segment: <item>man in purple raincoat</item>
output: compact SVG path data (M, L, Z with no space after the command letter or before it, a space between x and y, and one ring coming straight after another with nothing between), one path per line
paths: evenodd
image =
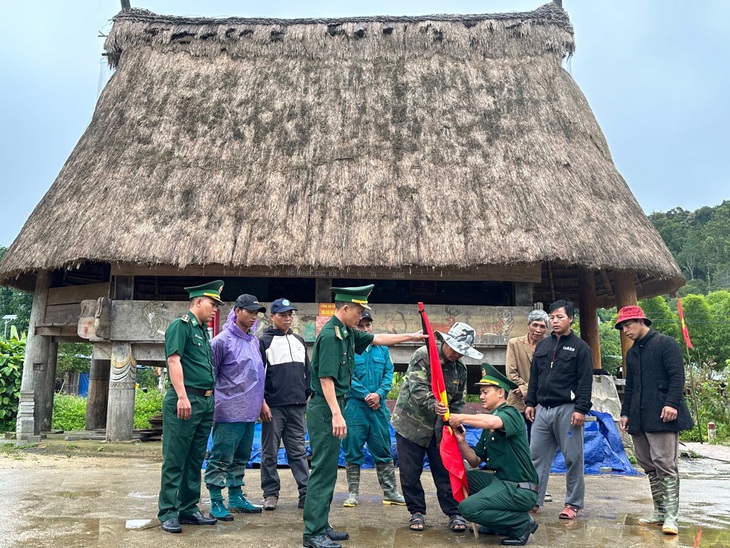
M222 521L230 521L234 519L230 512L260 513L263 507L249 503L242 491L245 468L251 456L255 424L260 415L264 394L265 371L258 340L255 334L258 314L267 310L254 295L245 294L238 296L222 330L211 342L215 379L215 404L211 451L204 477L211 499L211 514ZM228 508L224 502L221 490L228 487Z

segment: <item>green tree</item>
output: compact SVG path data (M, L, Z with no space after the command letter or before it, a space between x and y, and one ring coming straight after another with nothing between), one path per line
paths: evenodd
M11 323L16 326L20 332L27 333L29 323L32 300L32 294L20 291L14 288L7 286L0 286L0 318L6 315L16 314L18 318ZM7 249L0 245L0 260L4 255ZM4 322L0 327L0 333L4 333L5 327Z
M88 372L91 364L92 345L85 343L63 343L58 346L58 354L56 374L57 378L62 379L66 373Z
M692 360L709 367L713 367L717 363L712 316L710 308L704 296L702 295L688 295L682 299L685 321L694 349L690 355Z
M660 296L650 299L642 299L637 303L642 309L647 317L652 321L652 328L679 341L681 334L679 325L677 322L677 314L671 310L665 298Z

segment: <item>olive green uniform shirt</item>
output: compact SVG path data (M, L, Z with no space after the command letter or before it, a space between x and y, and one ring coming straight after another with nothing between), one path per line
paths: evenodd
M538 483L538 476L531 460L524 419L520 412L515 408L506 404L502 404L491 413L503 421L503 429L491 431L487 429L483 430L477 445L473 448L475 452L486 464L486 468L495 472L495 476L504 481Z
M215 384L209 333L206 325L200 323L192 312L188 311L186 315L172 321L165 333L165 352L166 358L176 353L180 356L185 385L204 390L213 389Z
M324 396L320 380L323 377L330 377L334 378L335 393L338 398L343 397L350 391L350 385L354 367L354 356L365 351L373 341L375 335L346 327L336 316L332 316L319 333L314 344L311 362L312 375L311 386L313 393Z

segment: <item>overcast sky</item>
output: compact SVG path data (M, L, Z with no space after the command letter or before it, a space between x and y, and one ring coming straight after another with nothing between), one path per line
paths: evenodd
M563 0L575 29L577 51L566 67L583 90L607 138L615 163L646 213L680 207L691 210L705 205L714 206L730 198L726 176L730 125L730 32L726 31L730 15L730 0ZM26 0L0 3L0 242L9 247L27 218L52 183L89 122L99 93L110 74L102 57L103 40L98 34L110 31L110 18L120 10L120 0ZM365 15L420 15L438 13L482 13L532 10L541 5L542 1L508 0L418 0L318 1L130 0L133 7L144 7L160 14L213 16L326 17Z

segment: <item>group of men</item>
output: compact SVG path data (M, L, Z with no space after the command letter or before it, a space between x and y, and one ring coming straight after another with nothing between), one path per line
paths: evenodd
M570 301L557 301L550 306L550 336L544 311L535 311L529 318L524 353L529 356L529 375L514 338L508 347L507 377L485 362L479 387L484 414L463 414L467 373L462 357L483 358L473 346L477 335L469 325L458 322L446 333L435 332L447 396L445 405L432 393L428 352L421 346L410 360L393 414L403 496L398 492L390 449L390 415L384 401L392 383L393 365L385 346L428 338L421 331L407 334L373 334L368 297L374 286L334 289L335 312L315 340L310 364L303 339L291 331L293 304L280 298L271 305L271 324L260 340L255 336L259 313L266 310L252 294L239 296L220 334L210 341L206 325L221 302L222 281L189 288L190 311L170 324L164 339L171 385L163 404L163 465L158 517L165 532L180 533L182 524L207 525L234 519L230 511L250 513L276 509L280 485L276 467L279 446L282 439L299 492L299 507L303 509L303 546L311 548L340 548L349 533L333 530L328 517L337 478L340 445L344 450L349 494L343 506L358 505L360 471L366 442L375 464L386 504L407 505L411 531L424 531L426 506L421 478L424 457L428 458L440 508L448 517L451 532L465 532L468 520L478 525L480 532L503 535L502 545L524 545L539 526L532 516L544 502L551 463L559 447L567 465L565 505L558 517L573 520L584 504L583 433L585 418L590 409L593 366L590 348L571 329L575 309ZM627 355L627 387L620 425L634 436L638 462L648 474L656 512L639 523L663 526L664 533L677 534L678 475L677 470L678 432L692 426L683 396L684 375L678 343L652 330L640 307L624 307L615 324L635 343ZM457 503L439 449L446 415L464 459L473 468L466 472L470 496ZM262 420L261 484L264 497L263 507L250 503L242 491L246 466L250 458L255 420ZM212 426L212 445L204 477L211 497L210 517L203 516L198 507L201 467ZM463 424L484 430L476 446L467 445ZM311 473L304 449L305 420L311 446ZM228 488L227 506L221 491ZM661 411L657 418L649 410Z

